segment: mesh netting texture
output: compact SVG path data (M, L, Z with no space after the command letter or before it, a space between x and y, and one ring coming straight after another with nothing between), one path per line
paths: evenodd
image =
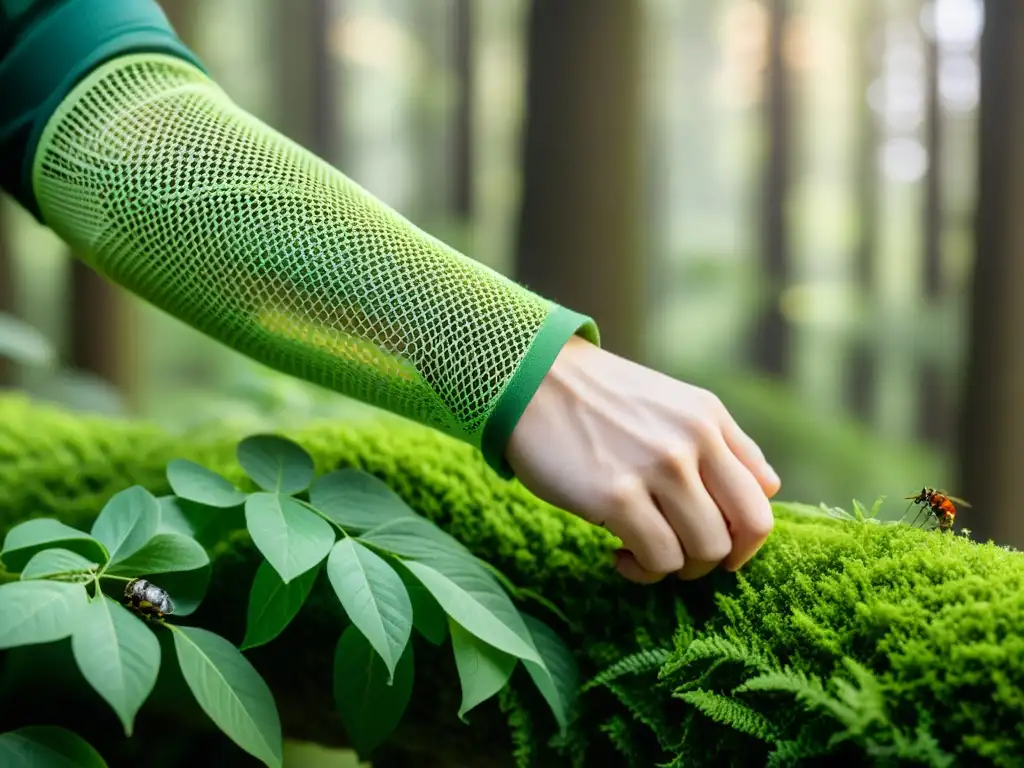
M45 221L95 270L194 327L265 364L437 428L478 445L485 422L554 304L431 238L332 167L235 105L217 85L188 63L163 56L131 56L99 68L67 98L46 127L35 159L34 190Z

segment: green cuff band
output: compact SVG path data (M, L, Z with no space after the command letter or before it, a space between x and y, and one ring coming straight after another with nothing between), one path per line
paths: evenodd
M203 69L196 57L178 38L156 0L68 0L59 5L22 36L0 65L0 151L7 158L2 164L0 184L36 217L40 216L31 185L31 171L40 135L49 118L76 83L93 68L114 57L135 52L158 52L182 58Z
M593 319L557 305L544 322L501 396L485 427L482 439L482 452L488 464L503 478L512 478L514 474L504 455L506 447L514 429L563 347L573 336L578 334L595 344L599 344L599 333Z

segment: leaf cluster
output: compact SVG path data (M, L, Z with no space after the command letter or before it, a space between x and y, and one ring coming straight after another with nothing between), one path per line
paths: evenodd
M135 715L153 690L161 664L161 649L153 630L171 631L181 674L202 710L235 743L268 766L281 766L282 755L281 723L271 690L242 652L274 641L300 612L322 570L349 623L339 627L332 673L336 707L352 743L364 758L372 753L400 723L411 697L415 668L412 639L414 630L435 647L450 641L462 694L459 718L506 689L515 669L521 662L564 734L572 718L578 685L577 665L564 642L543 622L519 611L507 592L516 590L495 568L477 558L457 540L415 512L380 479L349 468L316 478L313 458L295 442L273 435L258 435L239 442L236 458L256 490L246 493L223 476L189 460L175 459L167 465L167 480L175 495L157 498L138 485L118 493L105 506L87 533L48 517L26 521L7 532L0 563L20 579L0 586L0 650L70 639L79 671L120 717L126 736L131 736ZM209 581L211 562L202 542L214 542L241 522L263 557L249 591L245 636L240 649L208 630L176 623L199 607ZM120 603L126 584L141 577L168 591L175 609L166 617L142 616Z

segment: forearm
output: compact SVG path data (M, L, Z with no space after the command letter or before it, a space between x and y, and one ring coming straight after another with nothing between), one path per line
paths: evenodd
M591 321L553 304L434 240L338 172L236 106L188 57L168 49L118 56L87 72L42 124L22 181L40 217L101 273L201 331L266 364L427 424L482 448L492 466L505 472L502 454L509 434L564 342L578 331L597 338Z

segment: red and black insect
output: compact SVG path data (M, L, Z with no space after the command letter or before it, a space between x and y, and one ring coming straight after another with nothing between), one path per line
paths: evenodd
M937 527L942 531L950 531L954 524L957 512L957 504L963 507L970 508L970 504L964 500L944 493L932 488L925 487L917 494L905 498L911 500L911 506L915 504L923 507L922 512L926 512L935 517ZM921 515L920 511L914 522L916 524Z

